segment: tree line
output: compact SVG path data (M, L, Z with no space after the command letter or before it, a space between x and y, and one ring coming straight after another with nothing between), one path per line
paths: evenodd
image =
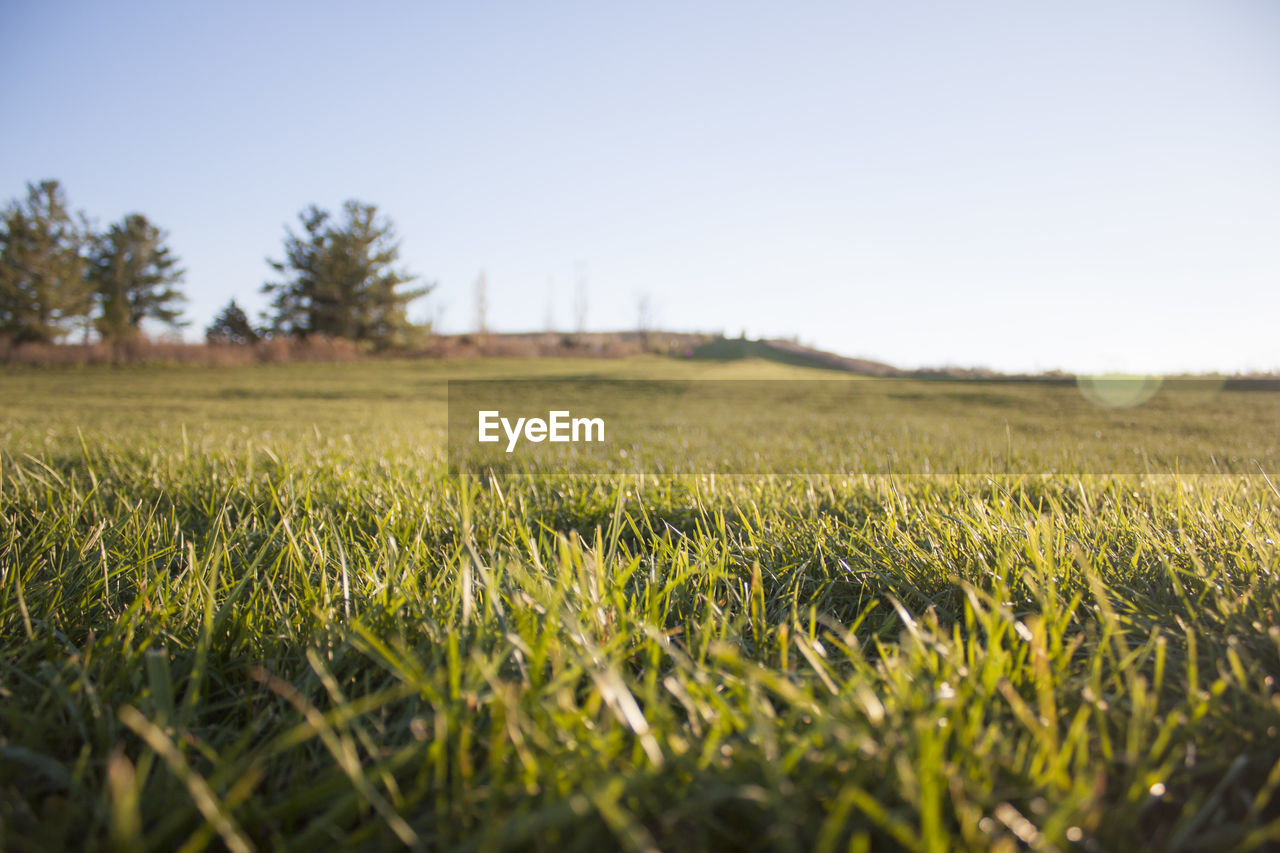
M10 201L0 217L0 338L14 344L59 342L82 332L86 339L94 332L105 342L119 342L140 335L146 319L177 329L190 324L183 316L185 270L167 244L168 234L140 213L131 213L100 231L83 212L73 213L58 180L28 184L26 197ZM432 285L411 287L418 277L399 267L399 241L390 220L378 214L376 205L347 201L338 216L313 205L299 213L299 231L286 228L282 260L266 259L275 276L260 288L272 301L255 324L233 298L205 331L208 342L252 343L265 338L323 336L349 339L383 347L409 344L420 330L406 317L409 303L432 290Z

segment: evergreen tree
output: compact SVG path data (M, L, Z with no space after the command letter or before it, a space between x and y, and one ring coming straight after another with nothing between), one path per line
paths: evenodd
M235 299L232 299L215 318L205 331L206 340L210 343L251 344L258 341L261 337Z
M182 281L185 271L178 267L178 260L164 243L167 235L143 216L135 213L127 216L104 233L92 238L88 275L101 309L95 323L104 340L121 340L137 333L144 319L151 318L173 326L186 325L177 304L187 299L175 286Z
M263 285L263 292L273 297L271 323L274 333L305 337L313 334L367 341L383 346L400 342L413 327L406 317L408 303L432 290L431 286L403 289L417 277L394 267L399 258L399 244L390 221L378 217L376 206L352 200L344 204L342 221L337 223L329 213L313 205L300 213L301 235L286 229L284 261L267 261L285 279Z
M47 180L37 184L28 184L26 201L12 201L4 211L0 231L0 334L18 343L54 341L69 332L75 321L88 315L91 305L91 295L84 276L84 223L73 220L62 188L56 180Z

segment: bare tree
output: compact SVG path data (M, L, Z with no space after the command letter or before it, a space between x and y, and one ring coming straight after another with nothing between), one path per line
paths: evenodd
M650 296L646 291L637 295L637 331L643 334L647 333L652 330L653 322L653 316Z
M547 298L545 318L544 323L545 331L549 333L554 332L554 282L553 278L549 276L547 280Z
M484 335L488 330L487 313L488 309L487 288L487 276L482 269L473 287L474 306L476 319L475 323L477 333Z
M588 296L587 277L585 264L579 262L576 269L576 280L574 311L576 331L580 334L586 331L588 308Z

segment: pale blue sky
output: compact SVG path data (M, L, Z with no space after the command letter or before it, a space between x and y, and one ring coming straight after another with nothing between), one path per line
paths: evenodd
M591 329L634 328L638 294L647 293L662 327L790 336L834 350L905 365L978 364L1007 369L1145 370L1280 369L1280 5L1273 2L878 2L842 3L0 3L0 199L19 196L26 181L56 176L78 206L104 224L137 209L165 228L188 269L192 337L232 295L258 309L266 256L278 256L284 227L311 201L334 209L350 196L378 204L399 226L406 265L441 286L412 312L459 331L473 324L471 284L483 268L489 280L491 326L503 330L541 329L551 291L558 326L571 328L576 268L586 270Z

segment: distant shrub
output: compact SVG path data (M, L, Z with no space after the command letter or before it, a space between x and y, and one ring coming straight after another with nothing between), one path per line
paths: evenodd
M419 358L459 358L492 357L514 358L569 357L618 358L647 353L682 354L711 340L709 334L609 332L568 334L556 333L430 335L397 348L376 350L373 343L311 335L305 338L271 337L240 343L218 331L201 344L136 336L113 343L60 344L29 342L19 344L0 336L0 364L17 364L34 366L162 363L212 365L238 365L264 363L347 361L380 356Z
M71 366L137 364L188 364L222 366L262 363L348 361L366 357L365 349L353 341L313 336L305 340L279 338L260 341L252 344L215 343L190 343L158 341L139 336L114 343L97 342L87 344L15 343L0 338L0 363L33 366Z

